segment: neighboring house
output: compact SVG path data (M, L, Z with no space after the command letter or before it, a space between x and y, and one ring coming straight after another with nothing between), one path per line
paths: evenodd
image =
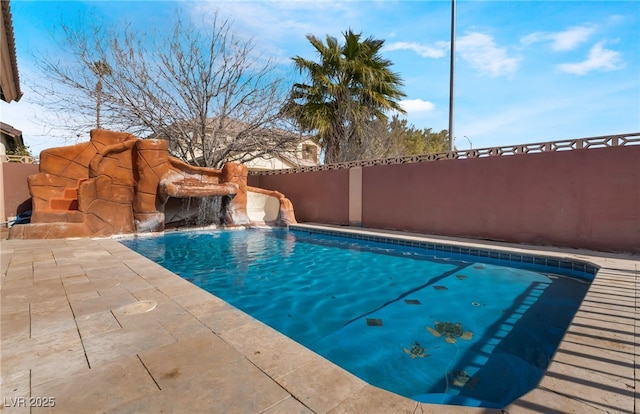
M20 87L13 28L9 2L8 0L0 1L2 18L0 20L0 99L8 103L15 101L19 101L23 94Z
M22 131L14 128L14 127L3 122L0 122L0 155L4 155L7 151L10 153L16 151L19 147L24 146L24 143L22 135Z
M310 139L298 143L295 151L281 153L270 157L264 156L243 163L248 167L249 171L256 171L302 167L309 166L315 166L319 164L320 150L319 145Z
M269 130L257 130L252 132L256 139L265 140L273 139L280 140L284 137L283 141L295 142L295 149L280 152L276 154L264 155L254 158L248 153L247 161L243 161L250 171L257 171L277 169L283 169L310 166L317 166L320 162L320 147L313 139L302 136L298 136L289 131L281 129L271 129ZM225 125L225 131L229 131L229 137L224 138L230 145L233 136L247 128L246 124L240 121L227 121L227 125ZM220 134L218 127L216 118L207 118L208 123L206 131L207 137L215 133ZM175 156L180 156L175 145L170 142L169 149ZM147 137L150 138L164 138L159 134ZM241 153L242 149L239 145L237 153ZM196 153L196 159L200 158L201 154ZM193 160L184 160L193 163Z

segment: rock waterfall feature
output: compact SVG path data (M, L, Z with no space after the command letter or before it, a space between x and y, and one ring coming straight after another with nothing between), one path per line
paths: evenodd
M198 217L206 204L219 205L221 222L227 226L273 225L284 226L296 222L292 203L280 192L247 186L247 166L235 163L226 163L221 170L192 166L168 154L168 142L157 139L140 139L127 133L104 130L91 130L90 141L70 146L47 149L40 155L40 172L27 178L33 202L31 224L12 226L9 237L13 239L27 239L81 237L106 237L119 234L158 232L193 217L197 218L196 223L217 222L215 217L206 218ZM253 212L249 218L247 201L258 200L248 207Z

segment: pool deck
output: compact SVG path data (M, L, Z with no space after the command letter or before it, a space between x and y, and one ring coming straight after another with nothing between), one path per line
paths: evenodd
M288 413L581 413L635 413L640 411L638 396L638 277L640 273L640 257L578 250L534 247L383 231L374 232L411 239L585 260L601 267L539 387L502 410L422 404L373 387L281 334L112 239L1 240L0 409L3 413L55 412L66 413L112 412L123 413L145 412ZM331 228L372 234L373 230L344 227ZM55 407L38 407L53 400Z

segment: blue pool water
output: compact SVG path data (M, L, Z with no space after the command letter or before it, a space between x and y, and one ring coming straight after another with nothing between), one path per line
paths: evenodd
M590 278L568 277L537 271L517 269L488 259L481 264L478 257L448 254L409 247L286 230L172 232L158 237L128 239L122 243L265 323L372 384L418 401L485 407L503 407L535 387L541 378L588 288Z

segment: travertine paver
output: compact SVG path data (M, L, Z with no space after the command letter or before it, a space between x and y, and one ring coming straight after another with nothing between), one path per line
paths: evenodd
M132 355L70 376L66 378L52 381L32 387L32 395L41 396L56 396L56 408L41 408L43 412L67 413L72 412L82 413L107 411L150 394L158 393L159 389L137 356Z
M342 403L329 411L332 414L368 413L377 412L391 413L408 412L412 412L423 413L428 411L420 409L420 404L416 402L392 393L370 387L363 387L352 394ZM437 406L438 410L443 407Z
M489 413L493 410L421 404L369 385L242 312L112 240L74 240L2 241L1 257L0 350L2 413L50 412L103 412L126 413L142 412L333 413ZM637 257L493 244L500 248L588 260L602 266L540 386L504 409L510 413L565 412L588 413L616 412L633 413L637 404L637 289L639 268ZM22 397L55 397L55 408L10 407ZM467 240L455 240L455 244L477 245ZM419 235L401 235L418 239Z
M258 367L273 378L281 378L298 368L302 361L311 362L323 359L320 356L306 348L300 346L271 328L257 321L253 321L221 333L222 338L241 352Z
M337 402L341 402L367 385L364 381L354 376L348 376L342 375L342 369L334 365L327 364L325 360L315 359L276 380L300 401L319 412L326 412L338 406Z
M127 356L136 355L147 350L162 346L176 342L176 338L158 323L137 326L135 327L123 328L87 337L83 337L83 342L88 359L91 366L97 366L120 359Z
M582 414L592 414L615 413L622 412L616 409L610 410L605 410L577 400L570 397L566 397L558 394L554 391L547 390L542 388L537 388L522 397L505 409L505 413L532 414L548 413L561 414L569 413Z
M288 397L288 393L266 376L231 346L213 333L209 332L177 343L143 353L139 356L162 390L170 390L176 394L187 390L207 405L200 405L202 409L214 407L221 412L258 412Z

